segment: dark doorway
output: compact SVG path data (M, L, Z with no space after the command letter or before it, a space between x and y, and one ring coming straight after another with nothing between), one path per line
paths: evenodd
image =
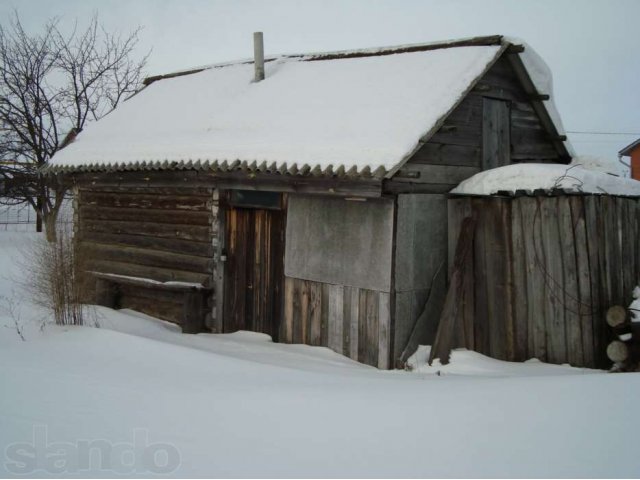
M255 191L245 195L240 190L231 194L229 199L230 203L226 218L226 241L227 261L225 266L224 309L223 332L230 332L241 330L257 331L271 335L274 341L278 340L279 325L281 316L284 250L284 211L281 207L281 196L275 193L259 194Z

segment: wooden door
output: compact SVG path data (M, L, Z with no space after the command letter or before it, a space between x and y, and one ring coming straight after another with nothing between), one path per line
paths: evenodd
M482 166L483 170L509 165L511 161L510 108L510 102L504 100L489 98L483 98L483 127L482 150L483 157Z
M226 255L224 297L224 313L223 332L247 330L269 334L277 342L282 304L284 241L284 210L251 208L231 206L227 211L226 226Z

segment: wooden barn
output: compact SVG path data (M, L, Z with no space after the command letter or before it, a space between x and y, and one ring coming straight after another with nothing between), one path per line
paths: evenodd
M448 228L448 192L462 181L483 170L519 162L568 163L572 157L551 99L551 86L544 65L530 48L497 35L431 44L264 58L257 41L256 59L148 78L144 88L54 156L49 172L53 181L67 182L75 191L75 240L95 301L116 308L131 308L180 324L185 332L231 332L241 329L267 333L276 341L326 346L355 360L386 369L402 364L416 340L433 341L447 290Z

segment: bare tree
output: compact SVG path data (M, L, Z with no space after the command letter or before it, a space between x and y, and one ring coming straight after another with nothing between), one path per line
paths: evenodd
M139 87L148 54L137 60L133 57L138 44L140 28L124 36L106 31L94 15L85 31L79 31L77 27L67 36L61 32L55 19L48 22L41 33L31 35L25 31L16 13L7 28L0 26L0 180L4 180L4 193L0 198L3 203L29 203L37 212L40 232L43 221L48 240L55 241L57 217L66 193L66 186L50 182L41 173L55 152L67 145L87 123L98 119L113 109Z

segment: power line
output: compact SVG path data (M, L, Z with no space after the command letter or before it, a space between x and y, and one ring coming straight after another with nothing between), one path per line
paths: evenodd
M591 131L567 131L567 133L574 134L580 134L603 135L621 135L636 136L640 136L640 132L611 132Z

